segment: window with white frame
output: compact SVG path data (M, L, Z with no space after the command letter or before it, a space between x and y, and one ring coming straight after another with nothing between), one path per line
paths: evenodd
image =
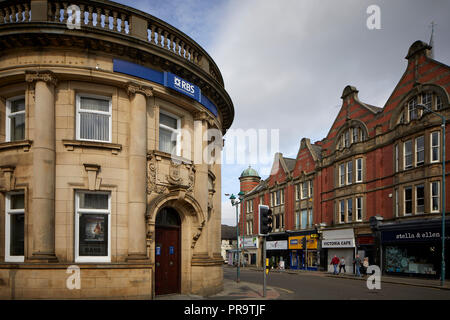
M23 192L12 192L6 194L5 199L5 262L24 262L24 248L25 240L24 242L25 226L25 198Z
M97 141L110 143L112 134L112 101L110 97L106 97L94 95L78 94L76 97L77 120L76 133L76 137L78 140Z
M284 204L284 189L281 189L280 192L280 200L281 200L280 204Z
M308 227L312 227L313 223L313 210L311 207L308 212Z
M111 218L111 197L110 193L102 192L88 192L80 191L75 194L75 249L75 262L111 262Z
M347 184L352 184L353 167L353 163L352 161L348 161L347 164Z
M418 97L413 97L408 103L408 109L409 121L414 120L418 118L417 98Z
M302 198L300 199L304 199L308 198L308 182L306 181L302 183Z
M313 197L313 180L310 180L309 183L309 197Z
M407 169L412 168L413 162L413 147L412 140L409 140L404 143L404 169Z
M276 203L275 204L276 206L280 205L281 201L281 191L279 190L278 189L275 193L275 199Z
M301 229L306 229L307 225L307 221L308 217L307 213L308 213L306 209L302 209L304 210L301 210Z
M435 131L430 134L430 140L431 150L430 161L433 162L438 162L440 159L440 133L439 131Z
M431 205L431 212L439 212L440 208L440 181L434 181L430 183Z
M419 166L424 164L424 157L425 153L424 148L424 136L420 136L415 139L416 153L416 166Z
M347 199L347 220L348 222L352 222L353 220L353 199L351 198L349 199Z
M295 229L299 229L300 227L300 212L296 211L298 212L295 212L295 221L294 223Z
M338 222L342 223L345 223L345 200L340 200L339 203L339 211L340 221Z
M399 217L399 196L398 189L395 189L395 204L394 211L395 217Z
M363 159L361 158L357 158L356 161L356 182L362 182L363 180Z
M362 221L362 217L363 203L363 198L361 197L356 197L356 220L358 221Z
M5 132L6 142L20 141L25 139L25 96L19 96L6 100L6 115Z
M409 186L404 188L404 215L411 215L412 213L413 204L412 195L412 187Z
M418 184L415 188L416 194L415 193L416 199L416 213L424 213L425 203L425 198L424 200L425 194L425 189L423 184L419 185Z
M295 194L296 200L300 200L301 199L301 195L300 192L301 194L300 184L296 184L295 187Z
M180 118L167 112L163 110L160 110L159 121L159 150L170 154L179 156L181 155L181 151L180 130L181 122Z
M395 172L398 172L399 170L399 147L397 143L394 148L395 157L394 162Z
M343 162L341 165L340 163L339 170L339 178L340 176L339 182L340 180L340 186L346 185L345 184L345 165Z

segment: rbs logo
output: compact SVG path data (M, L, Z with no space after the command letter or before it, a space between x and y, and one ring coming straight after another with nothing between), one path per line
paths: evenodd
M182 89L192 94L196 93L195 92L194 86L176 77L174 79L174 83L177 87Z

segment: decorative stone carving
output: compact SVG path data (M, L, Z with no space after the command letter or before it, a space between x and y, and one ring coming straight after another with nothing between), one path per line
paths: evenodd
M191 248L194 249L196 243L200 236L201 236L203 228L205 224L205 220L203 220L197 228L197 230L198 231L194 232L194 237L193 235L192 241Z
M54 85L55 87L57 84L57 79L55 75L52 71L47 70L39 71L32 71L29 70L25 71L25 81L31 84L37 81L43 81Z
M126 89L127 93L129 96L133 95L137 93L140 93L148 97L154 96L153 95L153 87L149 86L145 86L132 82L128 82L126 85Z
M98 176L101 166L96 164L83 164L88 175L88 189L91 191L98 190L96 191L100 190L101 178Z
M157 182L157 164L156 157L153 155L148 155L148 159L147 182L147 193L150 194L154 192L158 194L162 194L166 190L166 186L158 185Z
M7 192L15 189L16 179L14 175L15 166L5 166L0 168L2 172L4 177L3 187L6 192L7 190Z

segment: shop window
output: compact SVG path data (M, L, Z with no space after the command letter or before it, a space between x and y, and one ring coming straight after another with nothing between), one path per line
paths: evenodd
M24 262L24 248L25 240L24 242L25 226L25 198L23 192L6 193L5 202L5 262Z
M180 130L181 122L180 118L161 110L159 116L159 150L170 154L179 156L181 155L181 151Z
M5 134L7 143L8 142L25 140L25 100L24 96L21 96L6 100L6 115Z
M385 250L385 271L392 273L420 274L429 275L436 275L438 269L435 264L439 265L438 261L440 260L439 251L434 245L421 245L413 244L415 245L395 246L387 246Z
M440 208L440 181L434 181L430 183L431 195L431 212L439 212Z
M111 262L110 247L110 217L111 213L110 200L110 194L102 192L76 192L75 237L75 262Z
M424 185L420 185L416 186L416 213L424 213L424 207L425 203L424 198Z
M404 213L405 215L409 215L412 214L412 187L405 187L404 190Z
M433 131L430 136L431 143L431 153L430 158L431 162L436 162L440 161L440 132L438 131Z
M111 123L112 113L111 98L91 95L77 95L76 99L77 109L77 117L76 138L79 140L83 140L105 142L111 143L111 132L112 128Z

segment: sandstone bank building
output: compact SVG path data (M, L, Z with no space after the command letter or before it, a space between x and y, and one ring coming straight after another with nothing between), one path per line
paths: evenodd
M234 115L233 103L225 90L221 74L212 58L191 38L163 21L136 9L108 1L73 1L81 14L79 26L71 27L68 3L64 1L0 1L0 299L46 298L152 298L157 294L176 293L212 294L221 290L223 277L220 238L221 216L220 205L221 167L216 162L194 161L195 150L202 152L208 142L203 138L209 128L224 133L231 125ZM77 271L78 267L82 288L67 289L67 279Z

